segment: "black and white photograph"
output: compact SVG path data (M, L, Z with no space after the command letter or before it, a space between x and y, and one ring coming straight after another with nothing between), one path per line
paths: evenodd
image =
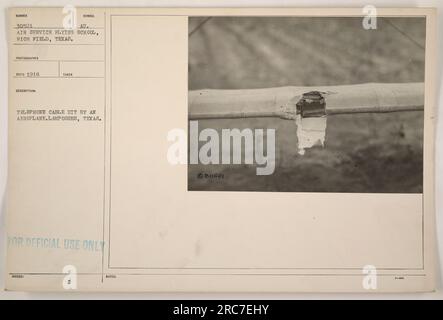
M296 307L276 300L317 299L441 299L443 255L441 213L441 128L443 32L443 2L432 0L397 3L392 8L384 1L364 2L287 1L277 2L209 1L170 3L165 8L151 0L112 3L51 0L43 5L27 0L7 0L2 6L0 33L1 96L0 121L0 241L0 299L150 299L161 302L145 308L148 316L160 311L162 319L279 318L298 311Z
M366 21L361 17L189 17L188 96L189 140L188 191L335 192L358 193L421 193L423 189L423 127L426 21L424 17L377 17Z

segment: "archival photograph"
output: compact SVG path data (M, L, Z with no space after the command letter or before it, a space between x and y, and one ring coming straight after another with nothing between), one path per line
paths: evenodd
M379 17L366 20L362 17L190 17L188 36L188 191L335 192L358 193L423 193L423 161L424 87L426 19L418 17Z

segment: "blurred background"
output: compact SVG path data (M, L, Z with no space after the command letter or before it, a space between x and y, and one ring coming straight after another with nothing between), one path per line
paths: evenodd
M325 18L297 17L195 17L189 19L189 90L206 89L238 89L289 86L316 86L354 84L370 82L424 82L426 22L424 18L378 18L376 30L364 30L361 17ZM212 128L219 130L223 128L276 128L276 169L272 176L256 176L255 165L188 165L188 190L266 191L323 192L422 193L423 170L423 112L397 112L383 114L328 115L325 147L308 148L303 156L298 155L295 121L266 118L199 120L199 129ZM199 173L223 174L223 179L199 179Z

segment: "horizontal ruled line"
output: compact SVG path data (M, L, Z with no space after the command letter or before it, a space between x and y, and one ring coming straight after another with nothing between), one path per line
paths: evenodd
M12 61L17 62L104 62L104 60L66 60L62 59L58 60L53 60L35 59L36 60L30 59L22 59L24 60L19 59L15 59Z
M49 45L56 46L75 46L79 45L92 46L104 46L104 44L97 44L79 43L72 43L68 44L56 43L13 43L13 45L32 45L36 46L41 45L46 45L51 46Z
M28 29L26 30L33 29L41 29L46 30L44 29L51 30L74 30L72 31L79 30L89 30L100 29L104 29L104 27L92 27L82 28L70 29L62 27L15 27L13 28L17 30Z
M80 76L76 77L72 76L73 77L61 76L46 76L32 77L18 76L14 76L14 78L21 79L33 79L44 78L48 79L48 78L52 79L53 78L58 79L56 78L65 79L80 79L78 78L87 79L104 79L104 77L92 77Z
M355 274L328 273L319 274L313 273L309 274L295 273L203 273L205 274L199 273L200 274L195 273L189 274L191 273L112 273L113 275L130 276L148 276L152 275L159 276L303 276L307 277L314 276L353 276L362 277L361 273ZM65 276L67 273L46 273L43 272L39 273L9 273L10 276L20 275L41 276ZM426 277L426 274L377 274L377 276L386 276L391 277L396 276L419 277ZM79 275L91 275L89 276L101 275L101 273L76 273Z

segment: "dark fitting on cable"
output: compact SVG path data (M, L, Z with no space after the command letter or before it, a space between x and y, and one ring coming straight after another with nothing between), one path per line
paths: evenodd
M301 118L312 117L320 117L326 115L326 105L325 100L321 92L317 91L309 91L311 92L304 93L300 99L296 104L296 110L297 114L301 114Z

